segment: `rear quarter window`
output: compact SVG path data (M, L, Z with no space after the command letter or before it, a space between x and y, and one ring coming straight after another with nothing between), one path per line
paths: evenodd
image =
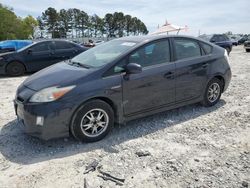
M175 38L174 41L175 47L175 51L177 60L183 59L190 58L198 57L202 55L201 52L202 52L200 46L198 42L192 39L184 38Z
M76 47L74 45L68 42L62 41L56 41L55 44L55 49L57 50L66 49L70 49Z
M212 48L213 50L212 46L203 42L201 42L201 46L205 52L206 56L207 54L211 54L212 52Z

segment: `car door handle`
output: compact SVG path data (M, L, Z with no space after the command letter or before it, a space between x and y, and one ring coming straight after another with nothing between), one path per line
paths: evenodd
M207 68L208 67L208 63L204 63L203 65L202 63L202 68Z
M169 79L173 79L174 77L174 72L168 72L164 74L164 78Z

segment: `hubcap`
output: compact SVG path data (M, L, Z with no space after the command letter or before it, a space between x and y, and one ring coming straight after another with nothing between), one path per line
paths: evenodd
M20 71L19 67L15 66L12 68L13 73L18 74Z
M107 128L109 122L109 118L107 114L104 110L100 109L94 109L89 111L83 116L83 117L81 121L81 129L83 133L84 134L89 137L94 137L98 136L104 132Z
M214 102L217 100L220 94L220 87L218 83L214 83L210 85L208 89L208 93L207 95L209 102L213 103Z

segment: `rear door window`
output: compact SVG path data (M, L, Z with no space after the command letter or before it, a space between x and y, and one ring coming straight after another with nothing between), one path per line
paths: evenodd
M200 43L202 47L205 52L205 54L211 54L212 52L212 46L210 46L210 45L203 42Z
M65 49L69 49L74 48L74 45L68 42L62 41L55 41L55 49L58 50Z
M176 58L177 60L189 58L199 57L203 54L201 54L201 49L198 42L194 40L185 38L175 38L174 40L174 44L175 48Z

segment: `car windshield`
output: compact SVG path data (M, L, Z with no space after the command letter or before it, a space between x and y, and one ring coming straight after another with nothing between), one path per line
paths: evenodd
M135 42L131 42L119 40L114 40L99 45L80 54L72 59L72 62L81 63L79 64L85 65L89 67L100 67L109 63L116 59L118 57L125 52L132 48L132 47L137 44Z
M23 51L34 45L36 42L34 42L30 44L16 51L18 52Z

